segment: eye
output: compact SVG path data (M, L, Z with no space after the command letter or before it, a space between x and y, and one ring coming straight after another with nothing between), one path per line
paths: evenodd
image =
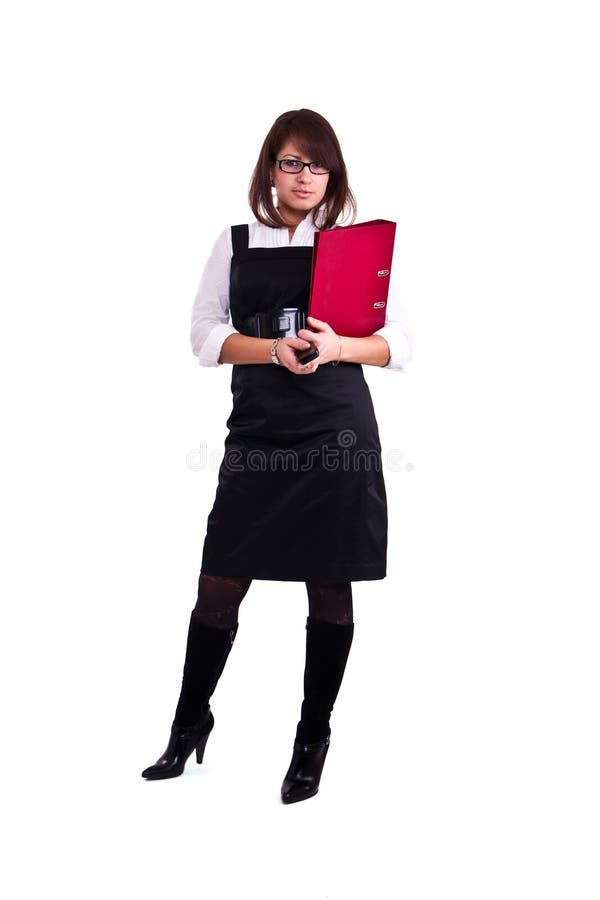
M289 169L297 169L302 167L302 163L296 159L292 159L284 158L281 162Z

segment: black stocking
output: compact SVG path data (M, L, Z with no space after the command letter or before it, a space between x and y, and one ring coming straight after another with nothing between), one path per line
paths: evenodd
M331 581L329 582L306 582L309 606L309 616L313 619L338 624L349 624L353 622L352 586L350 581L337 582Z
M215 628L230 629L237 623L239 607L251 584L252 578L238 578L213 576L200 573L198 588L198 596L194 612L196 619L205 625Z

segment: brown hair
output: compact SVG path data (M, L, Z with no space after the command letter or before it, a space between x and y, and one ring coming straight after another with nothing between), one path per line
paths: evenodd
M265 138L249 187L249 204L256 218L266 226L278 228L285 227L286 223L274 205L271 187L271 168L286 140L293 140L309 160L320 162L331 169L325 194L320 210L318 226L323 229L333 228L342 213L344 219L353 222L356 217L356 202L348 182L346 169L339 142L329 122L316 112L306 109L287 111L278 117Z

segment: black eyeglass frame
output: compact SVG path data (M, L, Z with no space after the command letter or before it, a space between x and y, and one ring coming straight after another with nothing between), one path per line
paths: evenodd
M303 171L305 167L308 167L312 175L320 175L331 174L331 169L329 169L325 172L314 172L311 167L316 164L314 161L309 163L294 159L284 158L286 159L275 160L274 163L284 174L299 174ZM303 166L295 172L286 172L282 167L282 163L289 162Z

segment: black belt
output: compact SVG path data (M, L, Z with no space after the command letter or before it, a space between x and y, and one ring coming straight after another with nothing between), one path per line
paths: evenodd
M265 313L259 313L244 320L240 331L244 334L257 337L275 338L280 337L296 337L298 330L306 327L306 312L300 308L278 308Z

